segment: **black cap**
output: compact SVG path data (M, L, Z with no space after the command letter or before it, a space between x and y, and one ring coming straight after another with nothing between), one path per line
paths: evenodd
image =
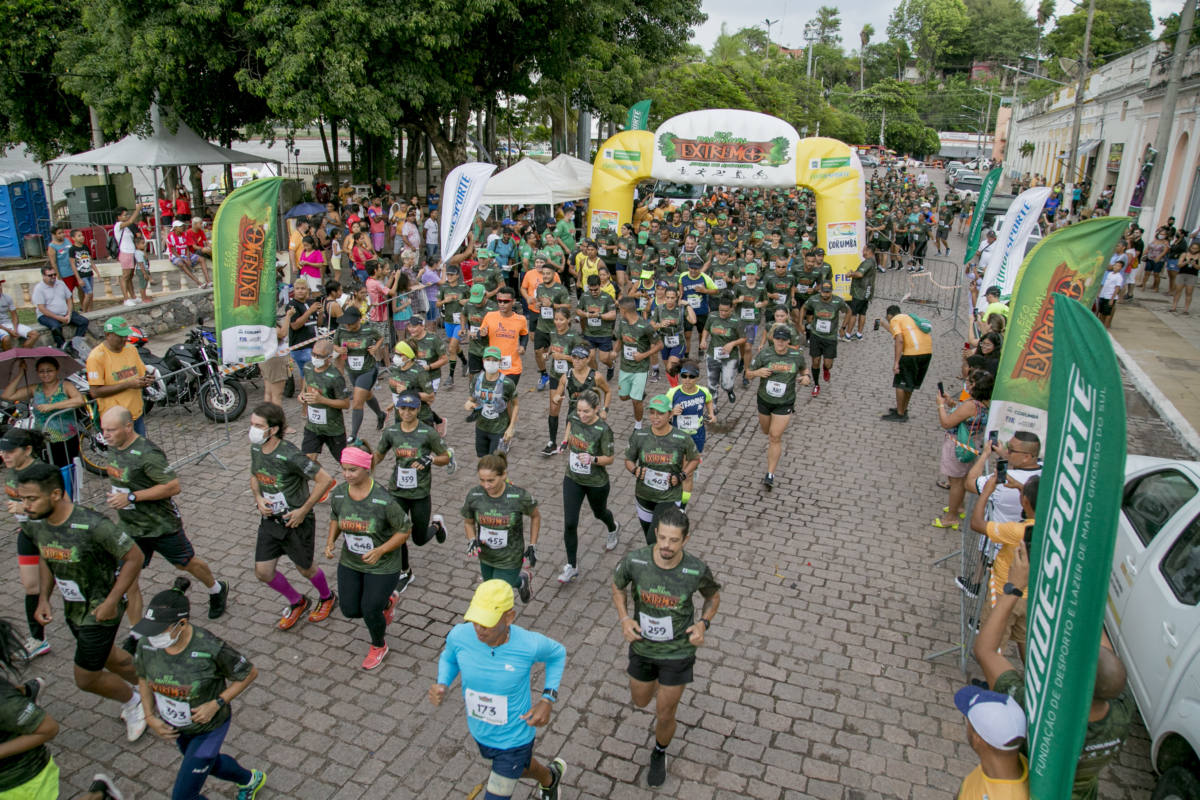
M786 328L782 327L776 327L772 333L772 338L790 340L791 336L790 332Z
M591 348L582 345L578 345L572 349L570 355L575 358L585 358L591 356Z
M14 427L7 430L0 438L0 452L10 452L20 447L33 446L34 442L33 436L29 430Z
M412 391L405 391L397 396L395 402L395 406L399 408L421 408L421 400L418 394Z
M1001 294L1001 291L999 285L988 286L985 292L985 296L994 295L998 298Z
M133 632L144 637L160 634L179 621L190 617L190 603L183 591L174 588L157 593L151 600L144 613L143 619L133 627Z
M354 324L360 321L362 317L361 313L357 307L351 306L343 311L338 320L340 326L346 326Z

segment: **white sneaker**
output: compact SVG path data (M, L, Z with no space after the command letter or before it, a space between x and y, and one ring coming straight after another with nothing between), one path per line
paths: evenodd
M51 648L48 640L39 640L31 635L24 642L23 647L26 653L27 660L31 660L39 656L44 655L50 652Z
M122 710L120 717L125 720L127 728L127 741L132 742L137 741L146 730L147 724L143 707L139 698L137 703ZM138 698L138 694L134 694L135 699Z
M578 569L569 564L565 564L558 578L558 582L561 584L566 584L571 582L580 575Z
M133 298L129 298L124 301L123 305L128 307L130 306L134 306L138 304L137 300Z
M613 530L608 532L605 547L606 551L610 551L616 548L619 542L619 538L621 527L619 522L616 522L616 526Z

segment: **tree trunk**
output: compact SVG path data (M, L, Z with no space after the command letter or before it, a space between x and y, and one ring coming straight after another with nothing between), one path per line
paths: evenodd
M438 155L443 176L453 168L467 161L467 134L469 130L469 101L465 98L460 98L455 115L452 130L448 119L445 123L435 112L426 112L421 115L418 124L421 129L428 138L431 146Z
M425 181L426 193L428 190L428 186L432 184L432 168L431 164L432 158L432 150L429 137L427 134L422 133L422 143L424 156L425 172Z
M192 189L192 203L193 215L202 217L206 216L206 207L204 201L204 196L201 171L199 166L193 165L189 167L189 177Z
M337 118L330 118L330 136L332 140L332 162L333 176L331 182L335 195L340 186L340 146L338 136Z
M336 176L334 173L334 163L330 153L329 145L325 130L324 121L322 118L318 118L318 128L320 135L325 160L331 176L330 181L336 188Z
M358 158L356 138L354 127L351 125L349 129L349 143L350 159L351 181L355 181L358 177Z
M419 130L414 126L409 126L404 134L407 141L407 148L404 154L406 197L420 194L417 188L418 146Z

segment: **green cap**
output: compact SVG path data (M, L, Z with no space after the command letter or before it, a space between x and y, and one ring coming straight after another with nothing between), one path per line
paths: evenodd
M640 223L639 227L641 228L648 229L652 226L650 226L650 221L648 220L644 220Z
M649 234L647 231L642 231L638 233L637 240L639 244L645 244L648 242Z
M806 239L800 243L800 247L802 250L806 250L810 249L814 246L812 242Z
M669 255L661 259L665 265L673 265L677 262L674 256L669 256Z
M652 270L643 269L641 272L639 277L644 280L649 279L653 279L655 276L655 272Z
M489 249L484 248L477 250L476 254L478 259L490 259L495 258L495 254Z
M485 359L491 359L502 360L502 355L500 349L494 346L489 346L483 351L482 358Z
M720 213L716 216L718 220L724 220L728 219L728 215L725 213Z
M748 262L743 268L743 274L758 274L758 269L757 264L754 262Z
M764 232L760 230L755 230L752 235L752 238L759 239L764 238Z
M672 406L671 400L665 395L660 394L655 396L648 401L647 406L648 410L656 411L662 413L670 413Z
M112 316L104 323L104 332L116 334L127 338L132 332L124 317L118 316Z
M482 301L486 294L486 287L482 284L476 284L471 287L469 298L472 303L478 303Z

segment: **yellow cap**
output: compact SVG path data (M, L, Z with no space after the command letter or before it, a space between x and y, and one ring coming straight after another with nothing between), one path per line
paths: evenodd
M493 579L484 582L477 588L467 611L464 615L464 619L487 628L496 627L503 614L514 607L513 588L506 580Z
M415 353L411 346L406 342L400 342L395 345L394 350L397 354L402 355L410 359L415 359Z

